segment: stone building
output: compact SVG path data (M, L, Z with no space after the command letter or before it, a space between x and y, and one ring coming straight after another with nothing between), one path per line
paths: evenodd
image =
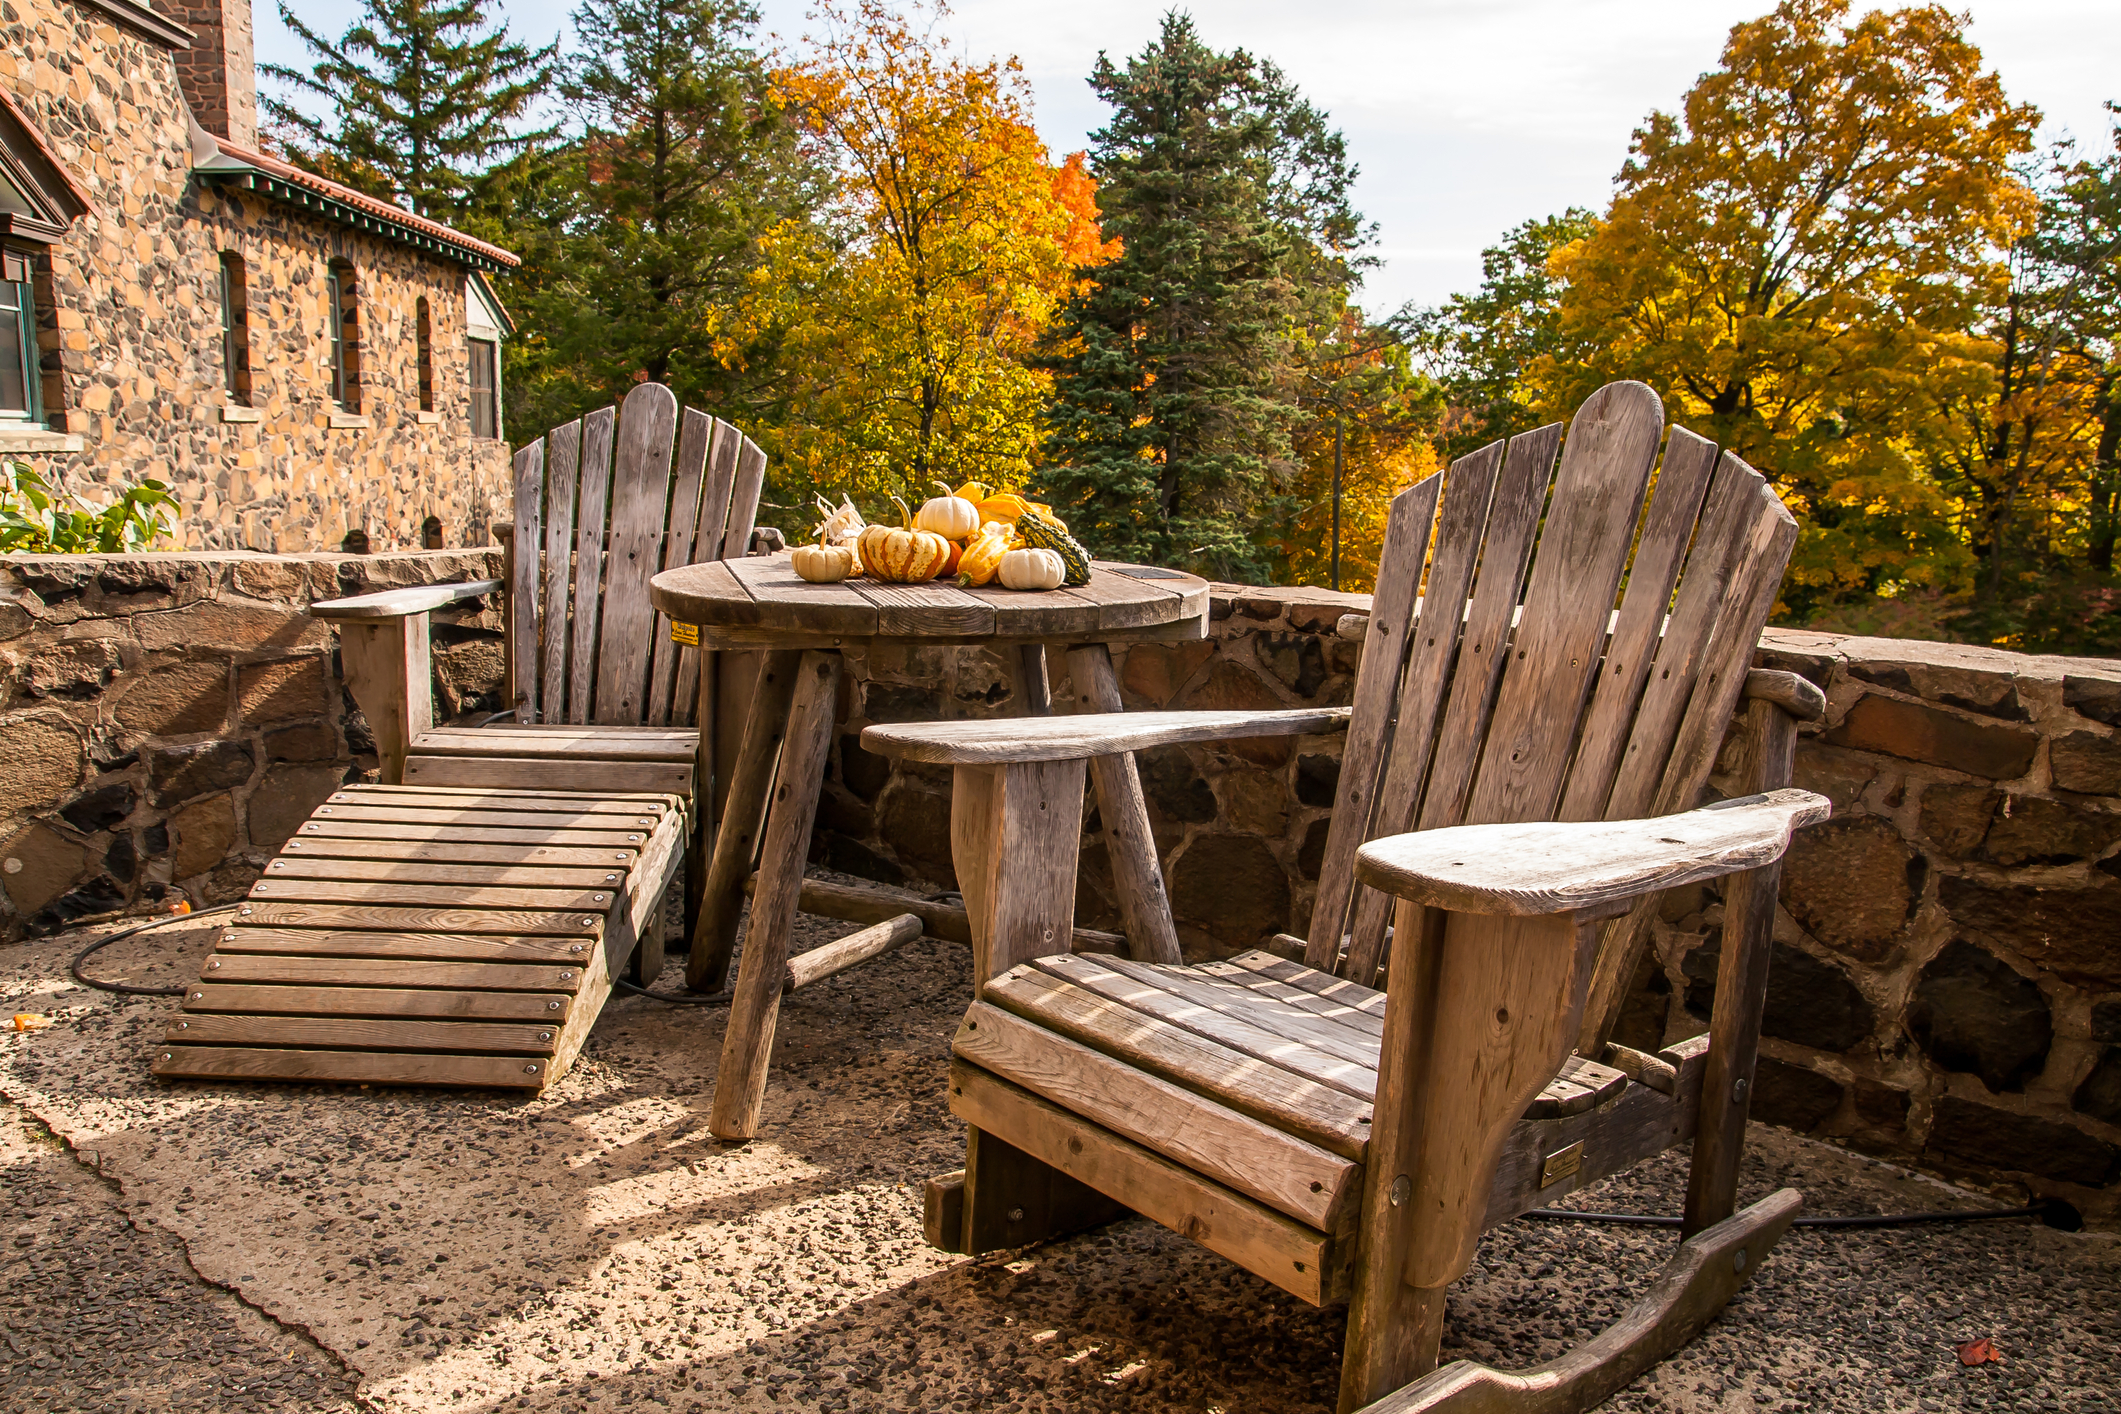
M0 7L0 458L23 459L66 489L100 502L108 484L151 477L170 483L182 507L178 536L190 548L278 551L484 544L492 519L506 516L509 459L500 404L500 348L510 324L486 277L518 263L512 254L258 152L250 0L164 0L162 11L135 0L5 0Z

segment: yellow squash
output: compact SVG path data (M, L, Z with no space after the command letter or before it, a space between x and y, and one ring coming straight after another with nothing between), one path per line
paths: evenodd
M1015 536L1008 526L999 522L988 522L977 537L968 544L959 562L958 583L964 587L980 587L992 582L998 573L1002 557L1016 545Z

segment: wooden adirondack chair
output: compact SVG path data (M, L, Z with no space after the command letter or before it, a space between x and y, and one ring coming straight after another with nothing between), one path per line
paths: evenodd
M718 698L745 696L744 667L682 652L648 599L648 580L663 568L747 553L766 457L733 426L679 406L669 389L651 383L527 446L514 457L514 514L506 580L411 587L314 604L312 613L339 626L344 678L376 737L381 783L335 792L273 860L188 995L154 1068L167 1075L545 1086L564 1073L622 969L649 981L662 966L662 898L688 856L688 932L704 881L714 767L700 741L739 739L742 701L719 713ZM511 723L483 728L434 725L428 645L432 609L506 588Z
M1678 427L1644 506L1663 431L1662 404L1643 384L1603 388L1573 418L1476 451L1395 499L1342 755L1342 771L1303 965L1262 951L1191 967L1052 951L1070 921L1085 759L1166 744L1321 729L1321 712L1093 714L1101 692L1083 691L1086 714L1041 720L868 727L868 750L955 767L952 845L976 932L977 997L955 1039L949 1103L972 1126L966 1169L929 1185L929 1241L971 1254L1060 1235L1132 1210L1167 1224L1307 1301L1351 1303L1341 1408L1567 1411L1591 1407L1706 1323L1794 1218L1800 1196L1787 1190L1732 1216L1781 854L1794 827L1825 817L1825 800L1787 787L1796 719L1824 708L1817 690L1790 675L1747 671L1795 537L1795 525L1760 475ZM1683 1246L1652 1294L1612 1331L1547 1367L1511 1376L1466 1363L1435 1372L1447 1286L1465 1271L1483 1229L1691 1138L1695 1145ZM1711 1033L1650 1056L1604 1043L1661 889L1731 872ZM1763 793L1694 810L1742 693L1747 691L1744 775Z

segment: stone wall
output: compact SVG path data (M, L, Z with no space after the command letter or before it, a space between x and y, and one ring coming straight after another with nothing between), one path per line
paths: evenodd
M499 577L500 551L272 557L238 552L131 556L11 556L0 558L0 937L54 931L83 916L168 905L180 892L200 907L241 896L271 855L326 794L375 767L372 742L340 679L332 630L302 612L311 601L409 584ZM435 615L436 707L445 717L499 709L501 616L481 600Z
M1800 738L1797 782L1833 798L1837 818L1800 836L1786 868L1754 1112L1759 1118L1996 1189L2063 1197L2101 1224L2121 1221L2121 850L2121 664L1900 641L1843 639L1771 629L1759 661L1805 673L1829 693L1830 720ZM1181 938L1190 957L1226 956L1278 931L1305 933L1338 774L1340 740L1332 735L1167 748L1142 755L1140 768ZM950 885L947 769L889 763L860 749L859 728L873 721L1009 715L1019 710L1013 666L993 653L968 648L851 656L837 754L821 805L813 857L837 869L922 888ZM1185 645L1136 645L1118 657L1129 708L1275 708L1347 702L1359 644L1335 633L1341 615L1368 610L1365 596L1218 587L1210 638ZM1706 1030L1722 915L1713 887L1670 894L1622 1023L1621 1039L1651 1048ZM1085 823L1078 915L1089 926L1117 928L1118 914L1093 810Z
M18 456L92 500L109 481L155 477L172 485L183 509L180 542L191 547L293 552L336 548L350 529L364 530L373 548L419 547L426 517L439 519L445 545L481 545L508 485L508 445L471 436L464 266L253 195L217 190L195 179L187 112L172 51L95 9L61 0L16 0L0 9L0 78L93 202L58 245L36 250L45 411L54 436L0 433L0 456ZM351 262L360 281L361 416L345 418L331 397L326 266L334 258ZM252 391L249 408L230 407L221 344L220 252L240 253L247 269ZM422 416L417 392L416 303L425 297L432 322L434 412Z
M1804 673L1828 692L1829 720L1801 736L1796 779L1834 800L1836 818L1799 836L1786 865L1755 1107L1757 1117L2011 1194L2059 1195L2102 1224L2121 1223L2121 680L2121 664L1770 630L1759 661ZM338 681L332 633L300 612L312 600L402 584L500 576L498 550L347 557L232 554L0 558L0 927L9 938L185 893L200 905L236 897L323 794L374 766L371 742ZM1338 735L1170 747L1141 756L1142 778L1183 944L1192 957L1228 955L1279 931L1305 932L1338 774ZM918 888L950 887L948 770L884 762L858 744L868 722L1015 715L1021 700L1014 655L969 648L852 653L812 856L831 868ZM1123 697L1132 708L1250 709L1345 703L1361 649L1335 625L1369 606L1362 595L1217 587L1209 638L1179 645L1137 644L1118 655ZM1704 887L1670 894L1622 1022L1621 1040L1650 1047L1705 1030L1723 914L1717 890ZM502 620L492 604L436 614L436 710L455 718L499 708ZM1119 926L1094 810L1084 833L1077 911L1087 926ZM1064 660L1056 660L1055 700L1070 700Z

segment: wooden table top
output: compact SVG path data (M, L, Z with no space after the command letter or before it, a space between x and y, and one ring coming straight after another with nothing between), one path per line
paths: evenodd
M1006 639L1085 642L1137 637L1198 638L1207 634L1208 584L1198 576L1152 567L1095 562L1087 585L1046 591L1011 591L996 584L969 590L947 581L895 585L864 577L828 584L809 583L795 574L789 551L773 555L704 562L664 571L651 580L651 599L676 624L697 626L703 647L881 638L960 642Z

